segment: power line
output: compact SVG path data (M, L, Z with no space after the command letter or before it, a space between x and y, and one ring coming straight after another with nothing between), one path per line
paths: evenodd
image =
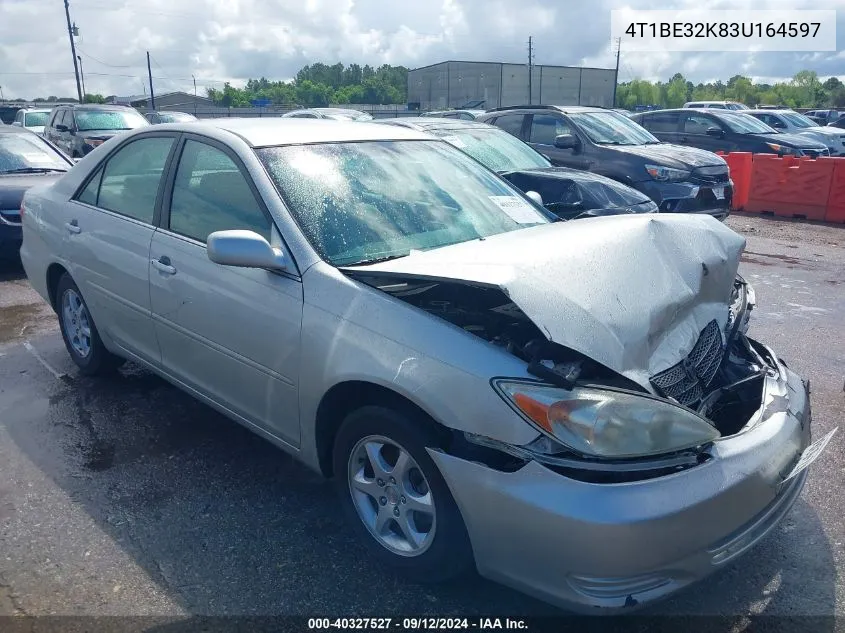
M104 66L112 68L134 68L138 66L134 65L115 65L104 62L78 47L77 46L77 50L87 57L96 62Z

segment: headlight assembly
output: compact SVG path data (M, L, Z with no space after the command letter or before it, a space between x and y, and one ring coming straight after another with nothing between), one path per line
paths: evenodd
M649 175L655 180L669 182L679 182L687 180L690 176L690 172L685 170L655 165L645 165L645 168Z
M705 419L689 409L645 395L593 388L575 387L571 391L541 384L504 380L494 382L495 389L518 411L540 431L556 440L576 453L597 458L614 459L656 456L692 448L711 442L721 434Z

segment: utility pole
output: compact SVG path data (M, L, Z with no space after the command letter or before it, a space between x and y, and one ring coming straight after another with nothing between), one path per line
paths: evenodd
M533 37L529 35L528 46L528 104L532 106L533 88L532 84L533 74Z
M84 82L84 76L83 65L81 56L76 56L79 63L79 70L82 87L83 101L86 94L87 94Z
M613 89L613 101L612 105L615 109L616 105L616 98L618 82L619 64L620 60L621 46L621 36L617 41L616 63L615 70L614 84Z
M194 91L194 98L195 96L194 105L194 114L196 117L197 111L197 95L196 80L193 74L192 76Z
M80 79L79 69L77 63L77 56L73 37L74 35L74 31L78 31L75 26L71 26L69 11L69 5L68 0L64 0L68 32L72 54L79 103L83 103L83 94Z
M152 110L156 110L155 102L155 98L154 94L152 77L151 72L150 55L148 50L146 54L147 56L147 61L149 82L151 106Z

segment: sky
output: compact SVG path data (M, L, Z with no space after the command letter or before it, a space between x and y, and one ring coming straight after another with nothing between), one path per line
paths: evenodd
M628 7L642 9L700 8L701 0L328 0L70 0L71 17L81 32L77 42L87 93L126 95L146 93L146 51L150 51L155 92L193 91L193 75L200 95L210 86L220 88L225 80L241 86L249 77L290 80L305 63L401 64L413 68L449 59L522 63L527 60L527 36L534 36L535 63L613 67L615 60L610 37L610 10ZM708 9L837 9L838 51L822 53L628 53L622 48L619 79L667 80L677 71L696 83L743 74L765 81L786 79L803 69L815 70L822 79L835 74L845 81L845 0L709 0ZM33 98L39 96L73 96L76 92L66 20L61 0L0 0L0 89L5 98Z

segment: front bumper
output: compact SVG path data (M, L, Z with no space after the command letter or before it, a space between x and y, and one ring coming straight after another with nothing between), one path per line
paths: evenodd
M635 183L635 187L650 197L658 206L660 212L671 213L706 213L723 220L729 215L733 193L733 181L715 184L692 182L661 182L652 180ZM720 191L723 193L721 198L716 194Z
M479 572L484 576L560 606L576 610L621 609L663 598L720 568L756 544L784 517L800 495L807 475L806 470L784 484L784 480L810 440L809 390L799 377L781 365L780 376L767 378L767 391L758 421L738 435L715 441L709 452L712 459L690 469L653 479L617 484L589 483L568 478L532 460L515 472L503 472L438 451L429 451L450 488L466 522Z

